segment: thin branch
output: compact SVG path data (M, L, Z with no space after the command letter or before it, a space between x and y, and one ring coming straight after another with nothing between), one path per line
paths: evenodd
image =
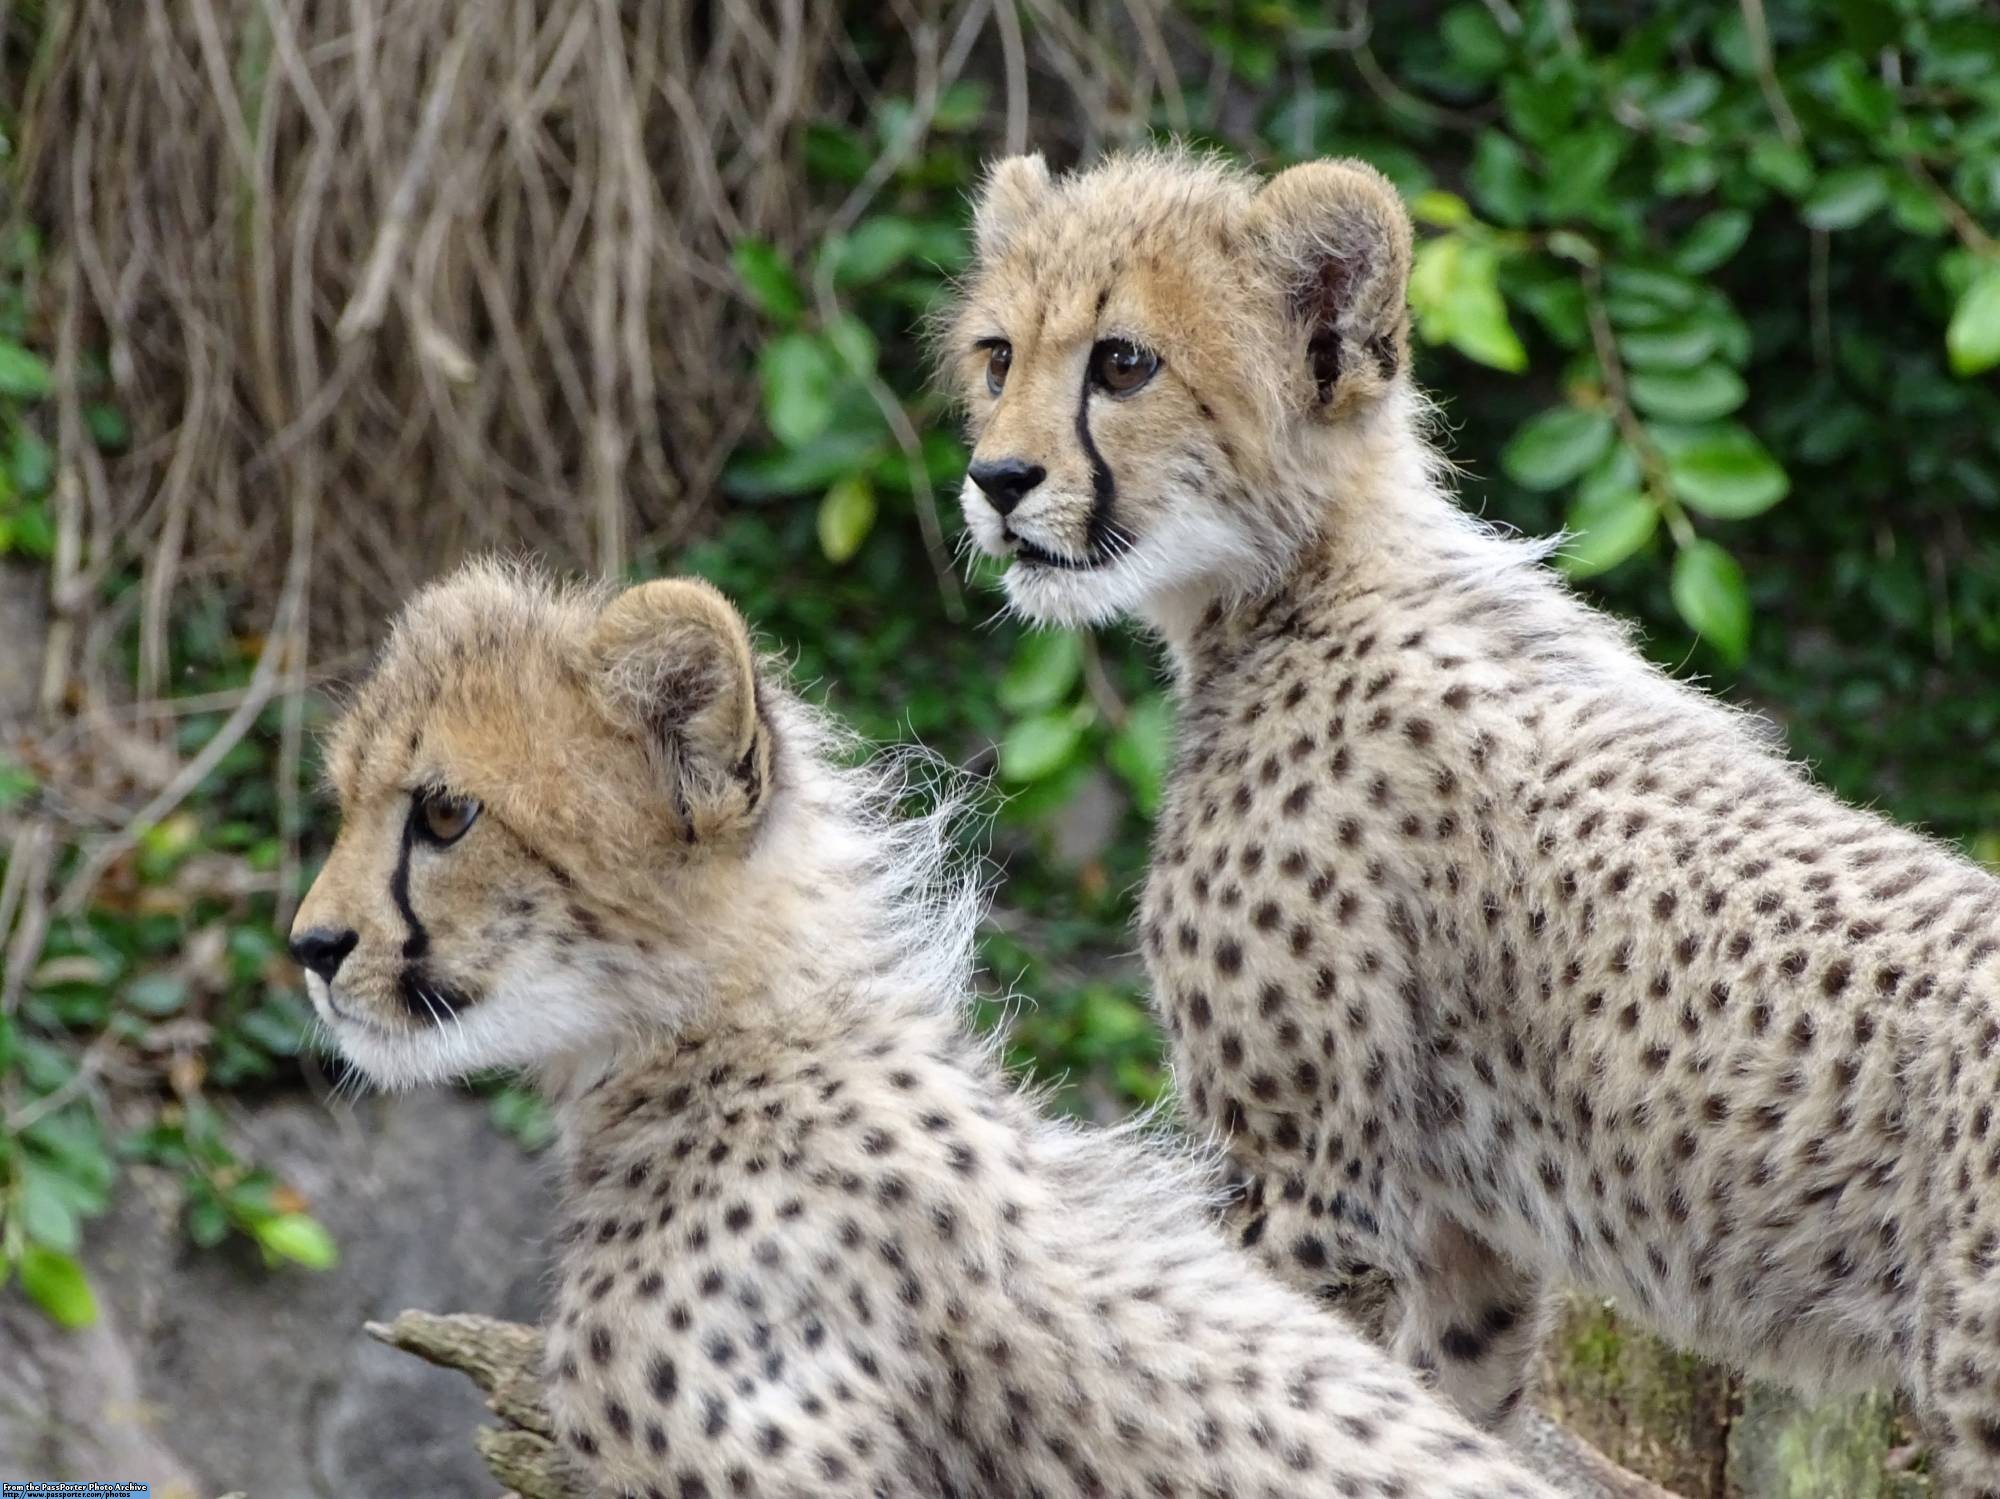
M1905 168L1943 214L1964 246L1976 254L1989 257L2000 255L2000 245L1936 179L1922 160L1914 155L1904 157Z
M1662 515L1677 545L1686 547L1697 539L1691 522L1673 492L1665 461L1632 406L1625 381L1622 361L1604 302L1601 270L1595 263L1583 263L1580 268L1585 296L1587 318L1597 359L1604 379L1605 393L1621 436L1640 463L1643 483L1649 498Z
M1761 92L1783 138L1794 148L1804 143L1804 134L1790 106L1776 72L1774 52L1762 0L1740 0L1740 7Z

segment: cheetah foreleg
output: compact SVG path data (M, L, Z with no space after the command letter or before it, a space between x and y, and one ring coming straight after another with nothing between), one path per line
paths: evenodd
M1468 1418L1489 1431L1505 1428L1522 1405L1534 1359L1546 1327L1548 1301L1541 1278L1509 1261L1451 1220L1438 1217L1424 1227L1418 1264L1399 1288L1399 1318L1389 1345L1398 1360L1433 1375L1438 1388Z

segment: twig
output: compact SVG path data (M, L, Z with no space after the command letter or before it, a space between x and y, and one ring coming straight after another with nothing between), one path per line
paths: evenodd
M47 818L35 818L17 832L10 849L4 885L0 885L0 937L12 930L4 973L0 975L0 1015L10 1015L16 1010L29 970L38 958L47 926L45 882L55 846L54 830Z
M1083 673L1087 689L1100 714L1114 730L1122 728L1129 717L1129 708L1105 670L1096 632L1083 630L1079 635Z
M288 579L271 629L260 653L241 704L194 757L185 764L168 785L135 814L119 833L95 847L65 885L55 907L60 914L78 914L101 875L198 787L250 729L278 686L283 655L292 641L291 622L301 603L305 579L302 571Z
M403 170L396 183L356 289L336 324L336 337L345 342L378 328L388 301L390 285L420 192L430 173L442 131L455 93L458 78L477 26L471 18L463 19L445 52Z
M1624 377L1623 364L1604 303L1601 270L1594 262L1580 265L1588 321L1594 350L1604 378L1606 395L1621 436L1640 463L1643 483L1678 545L1686 548L1697 539L1691 522L1673 492L1666 465L1631 404Z
M1740 7L1761 92L1781 134L1788 144L1797 147L1804 143L1803 132L1790 106L1776 72L1774 52L1762 0L1740 0Z
M120 1039L117 1031L108 1029L99 1033L77 1058L75 1069L63 1083L17 1110L9 1109L0 1124L0 1133L17 1135L56 1113L83 1094L95 1083L107 1057L116 1049Z
M2000 245L1936 179L1922 160L1914 155L1904 157L1905 168L1943 214L1965 247L1979 256L2000 256Z

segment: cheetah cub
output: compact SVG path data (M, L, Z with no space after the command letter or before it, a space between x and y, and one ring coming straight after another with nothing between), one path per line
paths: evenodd
M1032 157L998 166L976 211L976 262L944 338L975 441L963 508L1018 612L1075 626L1133 613L1161 637L1175 676L1179 740L1143 903L1142 938L1188 1108L1252 1179L1239 1233L1300 1285L1330 1291L1369 1265L1401 1285L1392 1345L1484 1424L1519 1402L1548 1284L1564 1280L1606 1294L1686 1347L1802 1385L1903 1381L1927 1416L1951 1493L2000 1494L2000 881L1941 847L1819 791L1741 716L1660 674L1540 564L1548 548L1502 539L1456 510L1443 491L1408 370L1405 295L1411 228L1393 190L1358 163L1314 162L1262 182L1210 161L1166 153L1122 157L1058 182Z
M945 874L940 820L898 821L893 771L844 768L846 746L755 657L743 620L706 584L659 581L610 597L479 565L415 599L332 737L329 762L344 826L292 932L315 1005L348 1056L376 1081L397 1086L505 1065L529 1069L555 1100L567 1162L546 1393L565 1448L604 1495L697 1496L1385 1496L1542 1499L1550 1493L1391 1361L1284 1287L1209 1225L1191 1172L1127 1134L1081 1131L1040 1118L963 1024L977 892Z

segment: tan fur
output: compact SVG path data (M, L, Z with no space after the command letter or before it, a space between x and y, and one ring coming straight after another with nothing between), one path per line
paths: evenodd
M1141 607L1163 619L1219 585L1240 596L1266 586L1316 524L1317 488L1330 466L1364 474L1381 464L1372 417L1407 360L1407 318L1400 295L1409 259L1408 223L1388 182L1361 163L1311 163L1263 184L1221 161L1151 151L1113 158L1086 175L1053 182L1037 162L996 167L978 213L980 259L962 298L938 335L940 367L961 398L981 458L1031 457L1049 475L1006 521L975 500L966 507L973 539L993 554L1011 554L1018 539L1093 569L1084 588L1070 571L1024 563L1009 573L1009 595L1030 615L1072 623L1100 622ZM1086 395L1088 359L1100 340L1127 338L1160 355L1159 373L1135 396ZM1015 361L1001 398L988 392L986 341L1009 342ZM1307 356L1317 334L1337 361L1338 375L1322 389ZM1261 435L1305 416L1298 443L1275 447Z
M1221 1136L1253 1185L1237 1226L1298 1284L1332 1291L1377 1266L1402 1287L1393 1345L1481 1421L1498 1421L1520 1400L1546 1286L1560 1280L1599 1291L1689 1348L1807 1387L1901 1380L1927 1417L1945 1493L2000 1494L2000 880L1947 851L1819 791L1740 716L1663 677L1540 565L1541 550L1493 536L1448 503L1414 421L1423 406L1404 373L1329 410L1300 377L1294 258L1221 257L1277 201L1286 219L1348 226L1321 242L1381 262L1345 284L1377 288L1404 274L1407 230L1365 180L1334 165L1295 169L1262 190L1199 161L1154 155L1113 163L1046 188L1043 209L971 272L962 324L1017 339L1017 361L998 401L968 387L976 457L1065 463L1061 421L1079 397L1067 352L1098 335L1100 298L1135 338L1158 341L1182 379L1132 396L1098 439L1135 553L1194 506L1224 522L1206 555L1133 582L1107 570L1006 575L1010 599L1032 618L1073 621L1133 610L1162 632L1175 670L1179 740L1144 902L1142 937L1190 1113ZM974 533L1002 556L1011 545L968 488ZM1194 451L1202 487L1152 482ZM1201 283L1203 301L1159 298L1178 276ZM1187 389L1219 416L1189 419Z
M533 1069L555 1100L566 1162L546 1393L562 1444L603 1496L895 1499L1399 1495L1411 1499L1553 1499L1494 1444L1421 1390L1409 1374L1280 1284L1213 1227L1198 1166L1133 1133L1077 1130L1039 1117L963 1023L977 890L944 872L944 820L898 817L904 786L890 761L864 767L753 653L745 625L714 591L686 581L649 584L609 600L487 566L435 587L414 603L333 738L344 830L299 917L296 939L344 924L360 942L311 992L341 1047L371 1075L393 1084L509 1062ZM455 843L411 844L412 793L428 786L479 800L481 814ZM410 965L456 1013L410 1004Z

